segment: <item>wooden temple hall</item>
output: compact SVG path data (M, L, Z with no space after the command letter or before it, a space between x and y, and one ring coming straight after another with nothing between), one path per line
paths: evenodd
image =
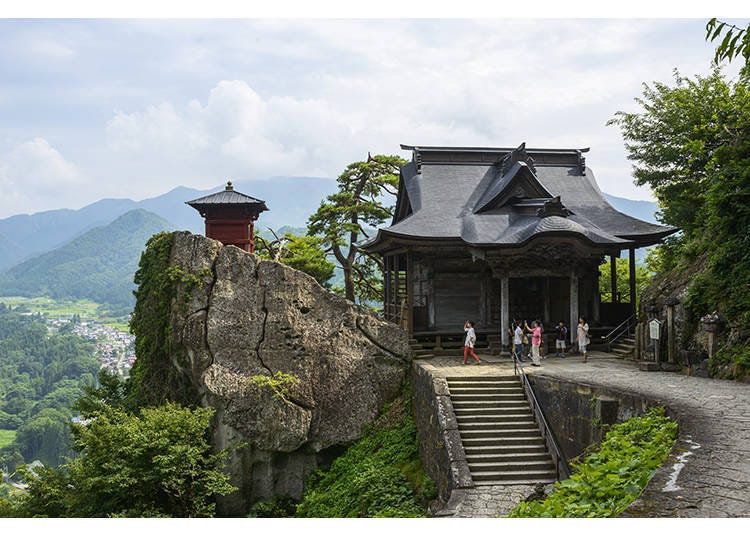
M393 223L359 246L368 252L380 254L384 262L384 313L388 319L402 324L417 338L462 333L465 320L473 320L478 334L483 333L508 347L507 329L513 319L542 321L547 334L562 319L574 328L582 314L592 326L615 326L635 312L635 249L656 244L678 229L645 222L618 212L605 200L583 155L589 149L527 149L524 144L517 148L428 147L400 146L412 151L412 161L402 167ZM601 303L599 292L599 267L607 257L616 258L627 251L630 259L630 294L628 302L620 303L616 292L611 302ZM613 290L617 288L614 268L611 273Z

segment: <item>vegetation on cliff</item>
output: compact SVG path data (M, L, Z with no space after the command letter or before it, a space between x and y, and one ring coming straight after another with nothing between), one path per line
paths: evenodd
M344 281L343 296L352 301L377 303L382 301L382 268L378 259L363 253L355 244L368 236L368 229L375 229L393 216L394 206L384 202L393 200L397 192L400 167L407 162L399 156L376 155L372 157L368 155L367 161L354 162L348 165L337 179L338 191L325 199L308 221L308 234L321 237L327 252L331 252L343 271Z
M411 404L408 396L403 396L385 407L380 417L344 454L335 460L328 471L320 471L310 478L303 498L296 510L296 517L427 517L427 503L436 497L437 489L434 483L423 470L419 458L416 430L410 411Z
M170 347L171 333L170 322L172 301L175 295L178 282L185 277L179 270L169 266L169 259L173 238L171 233L162 232L151 237L146 244L133 280L138 287L135 293L136 301L130 323L131 332L136 336L135 349L137 358L131 370L130 380L128 384L128 401L131 408L162 404L168 401L191 403L195 401L195 394L184 376L172 364L170 358Z
M641 493L657 469L667 458L677 437L677 423L665 416L663 408L652 408L648 413L612 427L597 450L585 456L582 462L571 464L573 473L569 479L556 483L554 492L542 501L523 502L512 511L509 517L615 517L625 510Z
M651 266L657 270L657 281L677 278L697 262L706 266L691 279L684 305L689 316L688 323L695 328L703 315L716 311L726 319L729 332L723 355L729 362L729 375L740 378L748 374L750 330L750 217L750 67L745 67L737 80L727 80L718 67L707 77L686 78L675 72L673 85L656 82L644 85L643 97L635 100L644 109L639 113L618 112L610 123L620 126L630 158L634 163L634 174L637 184L650 186L660 204L662 221L680 228L682 233L668 239L651 260Z

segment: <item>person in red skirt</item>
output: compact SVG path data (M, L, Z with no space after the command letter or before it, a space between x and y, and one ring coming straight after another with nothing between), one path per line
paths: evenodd
M465 324L464 329L466 333L466 337L464 349L464 359L463 363L466 364L470 353L476 362L477 363L481 363L481 361L477 356L474 351L474 345L476 341L476 335L474 329L474 323L469 319Z

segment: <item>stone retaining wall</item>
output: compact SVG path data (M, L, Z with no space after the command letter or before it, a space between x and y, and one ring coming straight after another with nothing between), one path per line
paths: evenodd
M414 415L422 464L426 472L435 482L438 488L440 502L445 505L449 500L454 489L469 488L474 487L459 433L456 419L450 398L447 381L434 373L436 367L420 362L414 362L412 368L413 402Z
M601 442L604 434L604 426L622 422L632 417L644 414L648 408L661 404L636 394L570 381L546 377L542 375L534 374L529 376L535 394L560 447L568 460L583 453L587 447Z

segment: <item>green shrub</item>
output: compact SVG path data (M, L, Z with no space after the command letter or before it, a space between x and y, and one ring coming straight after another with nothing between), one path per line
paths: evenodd
M273 499L259 502L252 506L248 516L252 518L289 518L294 517L296 511L297 503L293 498L286 496L278 496Z
M615 517L627 508L640 494L657 469L669 455L677 435L677 423L665 416L663 408L653 408L643 416L630 419L624 423L613 426L598 449L587 456L581 463L573 464L573 473L570 478L555 484L555 491L542 501L523 502L512 511L509 517Z
M731 347L722 347L712 356L709 362L709 370L712 376L728 379L732 379L741 380L750 374L750 343L746 343Z
M328 472L317 472L309 480L305 494L297 509L297 517L427 517L427 503L436 497L437 491L435 484L424 472L420 464L415 426L409 411L410 403L407 397L403 397L386 408L375 424L340 457L335 460Z

